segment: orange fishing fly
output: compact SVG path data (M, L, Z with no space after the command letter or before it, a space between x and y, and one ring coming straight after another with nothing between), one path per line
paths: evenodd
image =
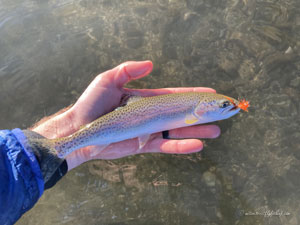
M223 97L226 97L234 106L234 108L238 107L239 108L247 112L248 112L248 107L250 106L250 102L245 100L246 99L239 100L239 102L237 106L234 101L230 98L226 96Z
M245 100L246 99L243 99L239 101L238 107L243 110L248 112L248 107L250 106L250 102Z

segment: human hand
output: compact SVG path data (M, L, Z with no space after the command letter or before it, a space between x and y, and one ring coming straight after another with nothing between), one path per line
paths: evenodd
M33 130L48 138L54 138L66 136L71 134L78 130L83 125L91 122L119 106L122 96L127 95L150 96L173 93L184 92L216 92L213 89L200 87L192 88L174 88L152 89L130 89L122 87L127 83L132 80L138 79L147 75L152 71L152 62L148 61L142 61L140 62L125 62L111 70L104 72L96 77L72 107L63 113L37 126ZM111 144L104 149L100 151L100 147L94 146L90 146L76 150L66 157L69 170L83 163L92 159L114 159L141 153L167 153L184 154L196 152L202 150L204 144L196 138L214 138L220 135L220 130L218 126L214 125L199 125L175 129L169 131L170 138L178 139L189 138L184 140L171 140L162 138L162 133L158 133L152 134L146 145L140 150L137 138L123 141Z

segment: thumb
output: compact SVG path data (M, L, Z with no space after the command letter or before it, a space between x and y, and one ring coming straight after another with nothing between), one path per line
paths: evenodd
M113 81L115 86L119 88L121 88L127 83L132 80L138 79L147 75L152 71L153 65L151 61L140 61L138 62L134 61L130 61L121 64L108 73L107 76L113 76L111 80Z

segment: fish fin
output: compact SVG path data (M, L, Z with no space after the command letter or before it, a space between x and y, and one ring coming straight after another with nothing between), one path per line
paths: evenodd
M139 96L130 96L127 102L127 105L133 103L142 99L143 98L145 97Z
M90 155L92 157L93 157L97 155L109 145L110 144L106 144L104 145L99 145L91 146L89 147L91 152Z
M199 118L208 111L207 110L202 104L199 104L195 109L193 115L195 116L196 114L198 118Z
M52 176L57 170L63 162L65 158L61 158L57 157L56 150L54 147L54 145L51 140L47 139L39 134L29 130L24 130L22 131L26 138L26 142L24 143L26 147L31 149L32 153L34 153L35 157L38 161L40 165L40 169L42 172L47 171L46 173L43 173L43 179L45 184L49 181Z
M198 123L198 118L196 117L192 114L187 114L189 115L186 115L185 119L185 123L191 125L196 123L197 121Z
M135 102L140 100L145 97L139 96L126 94L122 96L120 103L118 107L114 109L115 111L120 109L123 108L123 107Z
M117 109L121 107L123 107L137 101L141 100L141 99L145 97L134 95L126 94L122 96L119 107Z
M139 150L143 148L146 144L148 141L150 137L150 134L146 134L138 137L139 145Z

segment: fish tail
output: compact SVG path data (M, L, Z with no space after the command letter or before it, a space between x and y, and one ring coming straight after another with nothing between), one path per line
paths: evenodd
M44 149L44 151L52 152L50 153L56 155L60 158L64 158L70 153L75 150L74 147L68 138L48 139L34 132L28 130L24 130L26 131L23 131L26 136L28 140L28 142L33 148Z
M72 147L69 142L66 141L61 139L62 138L56 139L48 139L44 138L42 139L38 139L34 141L36 146L37 144L39 148L44 148L49 149L49 151L55 152L56 155L60 158L64 158L73 151L76 149L72 149Z

